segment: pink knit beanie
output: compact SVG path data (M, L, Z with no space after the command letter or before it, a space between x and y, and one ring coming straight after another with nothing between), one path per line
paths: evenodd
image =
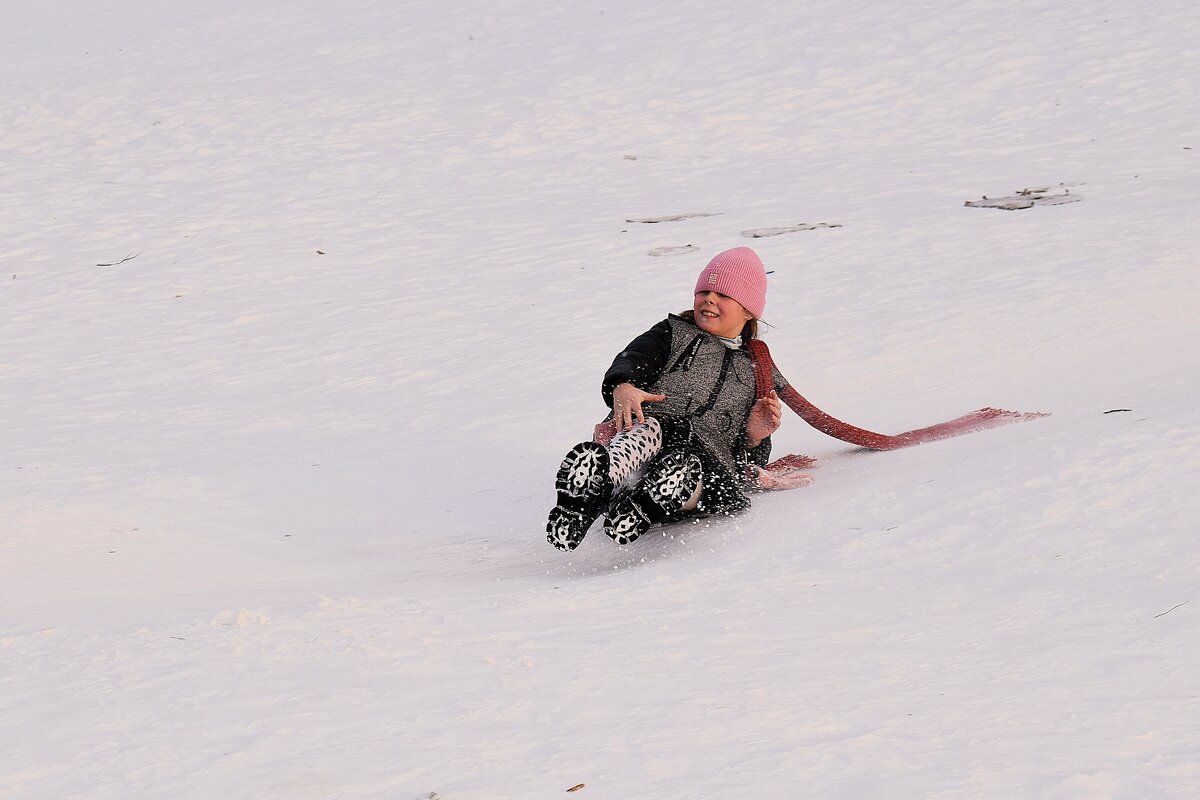
M763 263L754 251L747 247L740 247L718 253L700 274L694 290L697 294L714 290L735 300L757 319L761 318L765 307L767 280Z

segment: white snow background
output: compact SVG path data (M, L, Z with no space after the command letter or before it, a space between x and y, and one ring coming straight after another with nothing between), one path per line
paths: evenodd
M0 71L0 798L554 798L689 798L1189 800L1200 796L1200 413L1200 173L1200 8L1191 0L1068 2L522 2L4 0ZM819 457L812 487L760 496L747 514L658 530L622 549L596 530L573 555L550 549L542 531L560 456L603 415L599 379L616 351L667 313L689 307L694 276L718 250L751 244L771 268L767 340L783 373L818 406L858 426L898 433L990 405L1053 416L902 451L870 454L823 436L789 414L774 446ZM1012 211L964 207L964 201L1064 183L1078 202ZM837 226L750 240L742 231L822 222ZM655 225L626 219L710 213Z

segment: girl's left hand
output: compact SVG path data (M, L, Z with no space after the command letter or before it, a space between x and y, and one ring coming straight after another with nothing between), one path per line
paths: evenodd
M746 448L752 448L757 447L761 441L775 432L780 427L782 419L782 407L776 391L772 391L769 395L758 400L751 409L746 426Z

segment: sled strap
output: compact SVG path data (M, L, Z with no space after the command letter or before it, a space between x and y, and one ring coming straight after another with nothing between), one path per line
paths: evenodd
M1034 412L1015 412L992 408L983 408L953 420L895 435L882 434L859 428L839 420L820 410L789 385L778 396L807 423L827 435L858 446L875 450L892 450L1017 422L1038 418L1048 414ZM759 339L751 339L748 344L754 368L757 398L761 398L773 391L775 367L767 345Z

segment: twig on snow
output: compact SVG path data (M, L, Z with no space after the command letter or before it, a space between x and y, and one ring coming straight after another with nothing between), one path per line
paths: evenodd
M708 217L722 215L723 212L693 212L657 217L633 218L626 218L625 222L634 223L656 224L659 223L680 221L700 217Z
M110 263L99 263L95 266L102 267L109 267L119 265L125 263L134 259L140 255L140 251L131 253L119 261Z
M1174 606L1166 611L1156 615L1154 618L1158 618L1170 613L1170 612L1190 603L1190 600L1178 604Z

